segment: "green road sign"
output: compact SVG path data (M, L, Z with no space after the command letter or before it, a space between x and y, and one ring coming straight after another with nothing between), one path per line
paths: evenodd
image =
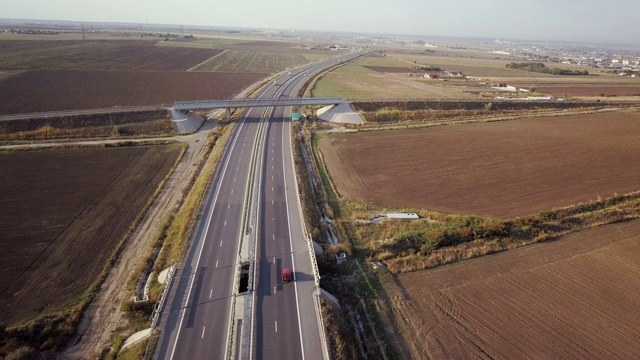
M300 119L300 113L292 113L292 120L295 121L299 121Z

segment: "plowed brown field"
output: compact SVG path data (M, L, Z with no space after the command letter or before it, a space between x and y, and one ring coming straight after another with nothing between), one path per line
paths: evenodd
M106 41L93 41L35 40L27 41L14 40L10 41L0 41L0 69L7 70L65 69L70 70L88 69L95 70L125 70L184 71L222 52L220 49L201 49L162 47L154 46L157 41L147 41L143 40L135 41L126 40Z
M2 259L0 270L0 320L9 324L45 312L52 312L76 299L96 280L107 260L178 158L182 146L172 144L168 145L108 148L49 150L8 153L0 153L0 219L0 252Z
M32 112L100 108L119 106L127 106L171 104L175 101L184 100L225 99L231 98L245 88L268 75L257 73L215 73L124 71L87 71L44 70L25 72L0 82L0 98L8 100L0 102L0 114L27 113Z
M341 195L362 200L383 207L410 208L424 208L446 212L483 215L507 218L530 214L560 206L566 206L603 197L640 190L640 112L612 112L586 115L576 115L536 118L498 122L443 126L430 128L327 135L320 142L320 148L332 179Z
M640 299L638 292L640 283L640 220L605 226L574 234L550 243L542 243L431 270L401 275L384 285L390 310L388 335L394 337L407 358L420 359L588 359L636 359L640 351Z

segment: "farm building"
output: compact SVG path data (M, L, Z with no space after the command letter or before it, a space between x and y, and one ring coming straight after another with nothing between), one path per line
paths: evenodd
M437 79L440 75L439 73L435 72L429 72L425 74L424 73L424 78L433 79Z

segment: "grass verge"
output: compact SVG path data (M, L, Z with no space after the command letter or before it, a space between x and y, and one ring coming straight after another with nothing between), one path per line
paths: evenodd
M221 159L227 143L233 131L234 124L229 124L213 132L210 139L213 143L211 153L204 162L200 171L192 180L189 192L183 204L178 212L172 220L170 225L166 231L166 237L163 243L163 249L154 266L154 270L161 270L169 266L183 257L188 245L189 233L193 224L196 220L196 216L202 200L206 192L207 187L214 174Z
M318 262L321 278L321 287L338 297L343 307L339 310L322 305L323 319L330 353L337 359L349 359L367 355L370 359L381 359L392 358L397 353L393 346L389 345L382 327L371 309L371 305L377 296L377 289L381 287L379 280L369 272L363 261L366 253L361 249L352 246L355 233L351 224L344 220L344 212L341 207L339 197L334 188L322 160L317 145L317 135L313 130L316 124L305 122L304 136L296 135L296 146L305 146L310 155L312 176L321 179L317 184L314 197L306 196L303 191L312 191L309 179L299 174L308 174L303 164L298 164L297 169L303 200L304 214L313 214L322 208L333 220L331 226L333 232L340 241L337 245L326 245L322 261ZM352 259L345 265L339 266L335 265L335 255L343 251ZM308 231L313 234L324 234L328 225L321 220L317 225ZM300 155L296 154L297 162L302 162ZM307 221L309 227L313 222ZM303 140L311 139L310 143Z

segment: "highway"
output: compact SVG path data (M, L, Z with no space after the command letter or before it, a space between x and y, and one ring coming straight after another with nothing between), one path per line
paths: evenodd
M323 355L314 300L315 281L307 242L304 235L291 146L291 130L289 112L287 108L278 107L274 111L267 128L261 184L262 190L260 200L258 235L258 272L256 282L254 328L255 359L322 359ZM283 284L280 273L283 268L294 269L294 282ZM292 94L299 85L298 81L284 89L284 95Z
M233 300L238 291L235 287L239 251L243 235L242 223L249 186L252 155L256 152L262 157L261 168L256 169L260 179L252 184L260 187L258 211L256 270L254 305L254 320L250 345L252 359L323 359L322 344L316 315L314 275L308 245L304 236L290 141L290 120L285 116L286 108L251 108L237 123L223 155L222 161L212 181L184 263L176 272L158 322L161 333L154 356L158 359L224 359L229 357ZM338 59L322 63L312 64L292 75L285 75L275 84L271 84L259 94L258 98L275 98L282 93L289 96L311 76L320 70L335 65ZM280 271L284 266L294 269L295 281L283 285L280 279ZM265 142L259 142L257 137L266 126Z

